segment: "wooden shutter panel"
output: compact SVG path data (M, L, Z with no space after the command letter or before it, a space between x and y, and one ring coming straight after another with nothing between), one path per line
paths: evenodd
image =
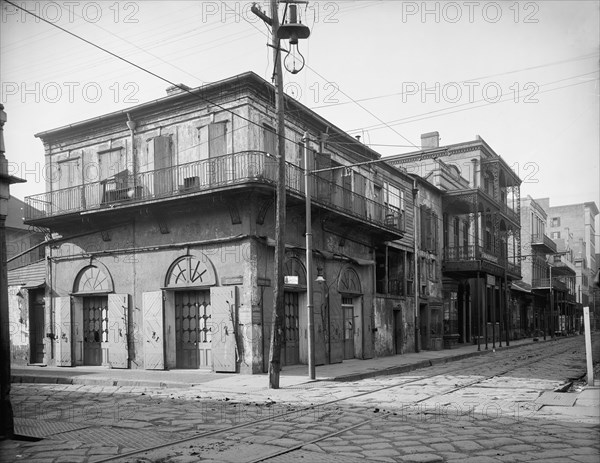
M215 157L224 155L227 153L226 144L226 129L227 127L226 122L210 123L208 127L209 147L209 157Z
M71 351L72 343L71 302L71 298L67 296L67 297L54 297L54 303L56 330L56 366L72 366L72 355Z
M128 368L128 347L127 324L128 302L128 294L108 294L108 321L109 325L108 342L108 362L112 368Z
M170 137L164 136L158 136L153 139L152 144L153 142L154 162L154 194L158 196L172 192L173 188L173 173L171 168L172 164L171 141Z
M210 294L212 313L212 350L213 370L216 372L236 372L237 362L237 335L236 310L237 306L236 297L236 286L226 286L224 287L211 287Z
M163 300L162 290L153 292L147 292L143 293L143 302L142 300L143 309L144 357L144 369L165 369L164 356L164 345Z

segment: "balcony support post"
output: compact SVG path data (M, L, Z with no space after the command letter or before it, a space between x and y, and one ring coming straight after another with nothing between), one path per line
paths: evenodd
M480 277L480 273L478 270L477 274L476 283L475 281L476 297L475 299L477 302L477 350L481 352L481 324L482 320L481 311L481 298Z
M552 267L553 266L549 265L549 270L550 298L550 321L551 339L554 340L555 338L555 330L554 309L554 296L553 292L552 273Z

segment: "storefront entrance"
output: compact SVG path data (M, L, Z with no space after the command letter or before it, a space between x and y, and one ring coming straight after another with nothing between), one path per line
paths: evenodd
M187 369L212 368L211 345L212 330L211 318L210 291L177 291L175 294L176 368Z
M93 297L83 297L83 329L84 333L83 360L83 365L98 366L103 365L102 344L108 341L108 296L95 296Z
M284 333L284 343L282 355L282 365L293 365L299 363L299 302L298 293L285 291L284 294L285 316Z
M30 363L44 363L44 335L45 337L44 310L45 306L44 299L44 289L29 290L30 309L29 312L30 336Z
M344 359L351 359L355 358L354 339L355 330L354 325L354 311L353 298L349 297L342 297L342 312L343 316L344 338Z

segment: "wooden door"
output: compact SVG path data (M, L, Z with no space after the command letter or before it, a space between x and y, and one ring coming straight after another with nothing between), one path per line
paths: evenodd
M83 300L83 326L84 338L83 365L98 366L102 365L102 342L108 341L108 298L105 296L95 296L93 297L85 297Z
M176 367L184 369L211 368L212 364L211 351L212 329L210 297L210 293L206 291L179 291L175 293Z
M403 324L402 315L402 310L394 310L394 336L395 350L395 354L403 354L403 337L402 322Z
M173 192L173 178L174 172L172 168L172 145L171 138L167 136L159 136L154 138L152 143L153 149L154 173L153 178L154 196L162 196Z
M285 308L284 329L284 343L282 365L293 365L299 363L299 310L298 293L292 292L284 292L284 304Z
M344 344L344 359L351 359L355 357L354 346L354 307L352 298L343 297L342 300L343 328Z
M30 291L30 345L30 363L42 363L44 360L44 310L45 306L44 301L43 291L37 290L33 291Z

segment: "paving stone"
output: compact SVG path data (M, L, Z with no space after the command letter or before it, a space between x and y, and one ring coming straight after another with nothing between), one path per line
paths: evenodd
M391 457L396 456L398 455L398 451L394 449L370 449L368 450L364 450L362 453L366 456L370 458L371 457Z
M507 453L517 453L517 452L521 453L536 450L538 447L532 445L526 444L515 444L513 445L508 445L500 447L499 450L500 450Z
M452 441L452 444L456 449L461 450L467 451L482 450L483 448L481 445L474 441L466 440L462 440L460 441Z
M571 455L570 458L574 461L582 463L597 463L599 458L599 454L594 454L596 455Z
M437 444L431 444L430 447L435 450L441 452L453 452L455 449L453 445L449 443L439 443Z
M409 455L398 457L397 456L396 460L403 463L443 463L444 459L440 456L433 454L419 454L417 455Z

